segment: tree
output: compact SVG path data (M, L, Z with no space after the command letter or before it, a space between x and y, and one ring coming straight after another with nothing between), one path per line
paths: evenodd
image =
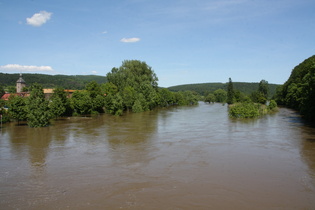
M261 80L259 84L258 91L259 92L266 98L266 100L268 99L269 91L269 86L268 81L264 80Z
M92 110L93 107L91 98L88 92L86 91L75 91L72 96L70 101L70 105L76 114L80 114L82 115L87 114L91 114Z
M103 112L104 102L104 95L102 94L102 90L100 85L95 81L92 81L86 85L86 89L89 95L92 105L91 113L94 112L98 113Z
M0 85L0 99L5 93L5 91L2 85Z
M285 105L289 107L297 110L307 119L311 121L315 121L315 54L298 65L293 69L289 78L284 84L277 92L277 104Z
M51 116L48 105L48 101L45 100L44 92L43 91L42 86L36 83L31 86L31 90L30 95L27 99L27 121L29 126L32 127L43 127L49 125L49 123Z
M216 102L220 102L222 103L226 101L227 97L227 92L225 90L221 89L218 89L214 91L215 99Z
M166 88L160 88L158 91L158 98L159 96L158 102L159 106L164 107L166 107L174 104L175 103L174 100L174 94Z
M229 78L229 81L227 89L227 103L229 104L233 104L235 101L234 91L233 84L231 78Z
M49 106L52 116L57 117L64 115L69 106L69 103L65 92L63 88L59 87L58 87L54 89L54 92L51 98L49 99L51 100L49 104Z
M205 102L212 103L214 103L216 101L216 97L213 93L209 93L205 98Z
M26 102L26 98L24 98L20 96L11 95L9 98L8 102L9 110L9 115L14 119L18 121L18 125L19 123L19 122L27 119L27 111Z
M106 76L109 82L103 87L107 94L106 99L105 105L107 112L115 114L120 114L122 111L136 108L132 111L139 112L139 110L145 111L152 109L158 105L159 99L158 90L157 77L153 70L144 62L136 60L127 60L122 63L121 67L117 68L113 68Z

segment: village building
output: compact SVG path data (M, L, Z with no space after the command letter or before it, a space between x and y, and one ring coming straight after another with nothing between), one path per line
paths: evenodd
M23 92L23 88L26 87L26 83L22 77L22 74L20 74L20 76L16 83L16 92L19 93Z
M22 74L20 74L20 76L18 80L16 82L16 93L6 93L0 98L3 100L9 100L9 98L11 95L15 95L23 97L27 97L31 94L28 92L23 92L23 88L26 87L26 83L24 79L22 78ZM46 99L49 99L53 94L54 89L43 89L44 94ZM72 94L77 90L73 90L65 89L67 90L63 90L67 93L67 97L70 98L71 98Z

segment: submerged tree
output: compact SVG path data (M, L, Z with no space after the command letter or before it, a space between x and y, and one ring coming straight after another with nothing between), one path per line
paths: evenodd
M54 89L54 92L50 100L49 106L52 116L57 117L64 115L69 106L69 102L68 101L67 96L63 88L59 87Z
M229 81L227 89L227 103L229 104L233 104L235 101L234 91L233 84L231 78L229 78Z
M113 68L106 76L109 84L105 87L107 92L106 103L106 108L107 112L116 114L122 114L122 111L127 110L131 110L135 112L149 110L157 106L159 97L157 93L158 89L158 79L156 75L149 65L143 62L136 60L127 60L122 63L121 67L117 68Z
M49 125L49 123L51 116L48 105L48 101L46 100L45 99L44 93L41 85L40 85L36 83L31 86L31 90L30 95L27 99L27 113L28 111L27 117L27 121L29 126L32 127L43 127Z
M18 96L13 95L9 97L8 103L9 109L9 113L10 117L18 121L18 125L19 123L19 122L27 119L27 111L26 102L26 98L19 96Z

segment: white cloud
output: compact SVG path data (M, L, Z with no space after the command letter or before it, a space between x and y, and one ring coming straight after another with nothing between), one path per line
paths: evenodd
M31 18L26 18L26 20L27 24L38 27L46 23L51 17L52 13L45 11L40 11L39 13L35 13Z
M102 34L107 34L108 32L107 31L103 31Z
M121 42L128 43L139 42L140 40L140 38L124 38L120 40Z
M21 71L26 72L24 71L31 72L52 72L54 71L52 67L50 66L38 66L28 65L11 64L6 64L8 65L0 66L0 70L5 71Z
M97 74L97 71L92 71L92 74Z

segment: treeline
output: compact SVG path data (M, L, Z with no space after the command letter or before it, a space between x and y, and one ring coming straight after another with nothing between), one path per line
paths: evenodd
M23 78L26 82L28 86L30 86L35 83L39 84L44 88L49 88L62 87L66 89L71 89L80 90L84 89L88 82L95 81L99 84L104 83L107 81L105 76L91 75L74 75L70 76L66 75L55 75L37 74L33 74L23 73ZM12 74L0 73L0 85L2 85L5 89L9 90L14 91L14 88L9 88L11 87L15 87L16 86L16 82L19 78L19 74Z
M269 89L269 83L265 80L260 81L256 90L252 90L252 94L248 95L235 88L234 83L230 77L226 89L218 89L204 97L204 101L210 103L214 102L227 103L229 106L229 115L234 118L254 118L277 110L277 103L270 98Z
M206 96L210 93L214 93L216 90L221 89L226 90L228 85L228 83L201 83L199 84L190 84L174 86L167 88L170 90L175 92L180 91L187 91L185 90L193 91L201 95ZM234 82L233 81L234 88L239 91L245 94L245 95L249 95L253 93L254 91L258 89L259 85L259 83ZM281 86L280 85L274 84L268 84L269 93L269 97L273 97L276 92L277 87Z
M0 100L0 107L8 107L8 112L5 108L0 108L0 113L6 121L13 119L20 121L27 121L28 125L32 127L41 127L49 125L50 119L62 116L85 115L95 114L105 112L116 115L122 115L124 111L140 112L150 110L156 107L166 107L174 105L193 105L198 103L198 95L190 91L172 92L165 88L158 88L158 79L153 70L144 62L136 60L132 60L123 62L121 67L112 69L107 75L108 83L99 84L95 81L90 82L85 86L84 90L78 90L73 93L71 98L69 98L63 88L55 88L53 94L49 100L45 99L42 85L35 83L29 88L30 96L26 98L15 95L10 96L9 101Z
M307 119L311 121L315 121L315 55L313 55L295 67L292 71L290 76L286 82L280 87L279 87L276 95L276 99L279 104L298 110L303 115L305 119Z

